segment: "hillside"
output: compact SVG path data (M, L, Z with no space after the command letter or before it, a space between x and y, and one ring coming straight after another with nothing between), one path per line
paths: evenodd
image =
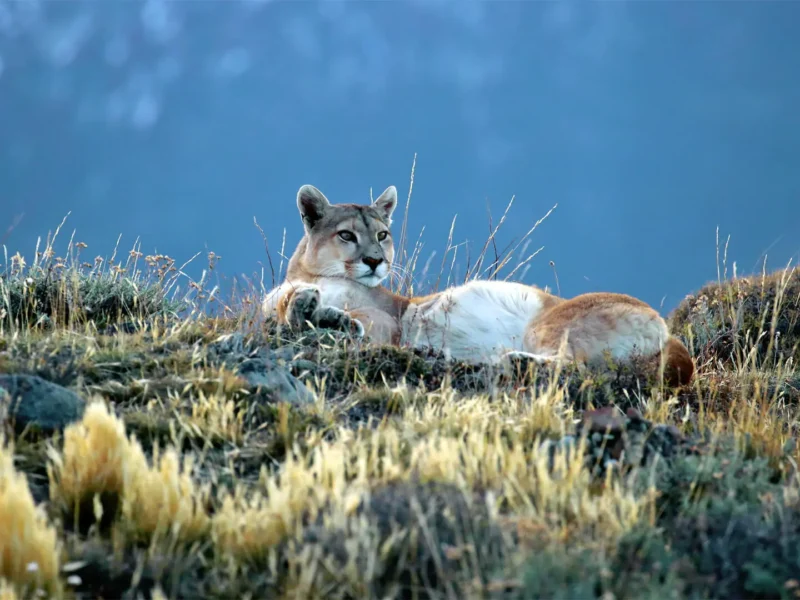
M556 373L520 362L502 370L449 363L435 354L357 342L336 331L288 332L258 318L251 299L212 318L195 309L210 293L198 285L190 299L170 297L174 261L166 257L142 257L145 275L121 265L84 264L48 257L29 266L16 256L0 279L0 395L4 435L0 455L0 599L36 596L79 598L800 598L800 490L795 439L800 395L800 269L713 283L686 298L669 320L673 331L684 339L698 362L694 387L674 393L634 366L605 375L571 369Z

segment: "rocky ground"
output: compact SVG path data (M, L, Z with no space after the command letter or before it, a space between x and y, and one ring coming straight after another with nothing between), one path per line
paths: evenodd
M799 399L800 271L712 284L687 298L671 317L671 329L685 340L699 364L696 382L687 390L664 390L654 374L635 364L602 374L572 368L557 372L520 361L494 368L453 363L428 351L376 346L330 330L290 332L241 311L225 318L179 317L158 286L131 285L126 279L84 273L72 278L46 271L17 271L0 278L0 410L5 438L0 450L0 597L151 598L530 598L651 598L800 598L800 501L795 440Z

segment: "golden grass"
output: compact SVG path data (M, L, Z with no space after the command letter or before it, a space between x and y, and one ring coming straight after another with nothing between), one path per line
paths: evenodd
M224 440L240 446L244 441L245 430L244 422L246 407L243 401L231 399L220 393L211 393L207 395L201 391L197 396L190 399L190 413L186 415L176 411L177 421L188 431L194 435L211 440Z
M4 579L0 578L0 600L17 600L18 597L13 587Z
M49 450L50 463L48 467L51 501L61 507L62 512L76 523L81 518L80 511L85 510L104 494L116 499L121 497L128 476L130 450L123 423L110 413L102 400L96 399L87 406L82 421L67 427L64 432L63 450L59 453L53 446ZM99 520L102 514L95 514Z
M198 486L193 479L191 456L182 458L174 448L169 448L161 455L156 447L152 460L153 466L149 466L139 443L130 443L130 462L137 467L129 472L122 503L122 516L125 523L135 536L150 541L165 537L187 543L193 542L203 537L209 528L209 517L206 511L210 492L207 484Z
M280 472L262 475L260 490L248 495L241 490L225 498L221 509L212 519L212 534L219 555L249 561L263 557L285 539L301 539L304 520L314 521L323 512L329 526L343 526L373 489L387 483L409 481L451 483L468 495L478 490L491 490L490 503L521 521L542 527L553 539L562 541L590 530L610 544L635 523L650 518L652 496L638 496L620 483L609 481L599 488L579 460L569 460L583 448L578 444L573 452L559 453L551 470L547 454L533 443L531 418L549 426L561 416L555 412L543 420L540 408L523 408L523 404L509 399L491 401L487 396L458 400L452 396L437 405L411 408L398 420L373 429L338 429L335 441L312 441L313 449L305 454L296 452L287 457Z
M78 511L92 507L96 520L101 520L104 511L119 509L126 527L134 538L151 541L166 537L183 542L192 542L203 536L210 525L206 509L209 498L208 486L197 486L192 478L193 464L190 456L182 457L175 448L170 447L162 454L155 448L151 467L136 438L126 436L124 423L109 411L104 402L96 401L88 406L82 421L66 428L62 452L51 447L49 471L51 499L60 507L67 518L79 519Z
M57 529L49 523L43 511L35 504L25 476L17 472L13 464L13 447L5 446L5 440L0 438L0 583L0 598L15 598L12 588L32 590L41 589L51 593L58 593L60 589L58 576L60 560L60 546Z

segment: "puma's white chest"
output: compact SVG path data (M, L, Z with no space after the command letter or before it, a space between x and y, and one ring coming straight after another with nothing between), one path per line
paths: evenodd
M532 287L514 282L496 281L471 281L461 286L447 290L430 301L417 305L411 305L403 319L403 342L413 345L428 345L441 350L450 357L467 361L493 360L506 351L522 350L525 331L528 323L543 310L542 292Z

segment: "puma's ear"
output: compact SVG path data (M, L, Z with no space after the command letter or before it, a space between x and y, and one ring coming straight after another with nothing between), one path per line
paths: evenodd
M391 225L391 217L397 205L397 191L395 186L390 186L373 202L372 207L376 209L383 219L384 218Z
M301 187L297 194L297 204L302 220L307 231L310 231L323 216L328 207L330 207L330 203L323 193L313 186L306 184Z

